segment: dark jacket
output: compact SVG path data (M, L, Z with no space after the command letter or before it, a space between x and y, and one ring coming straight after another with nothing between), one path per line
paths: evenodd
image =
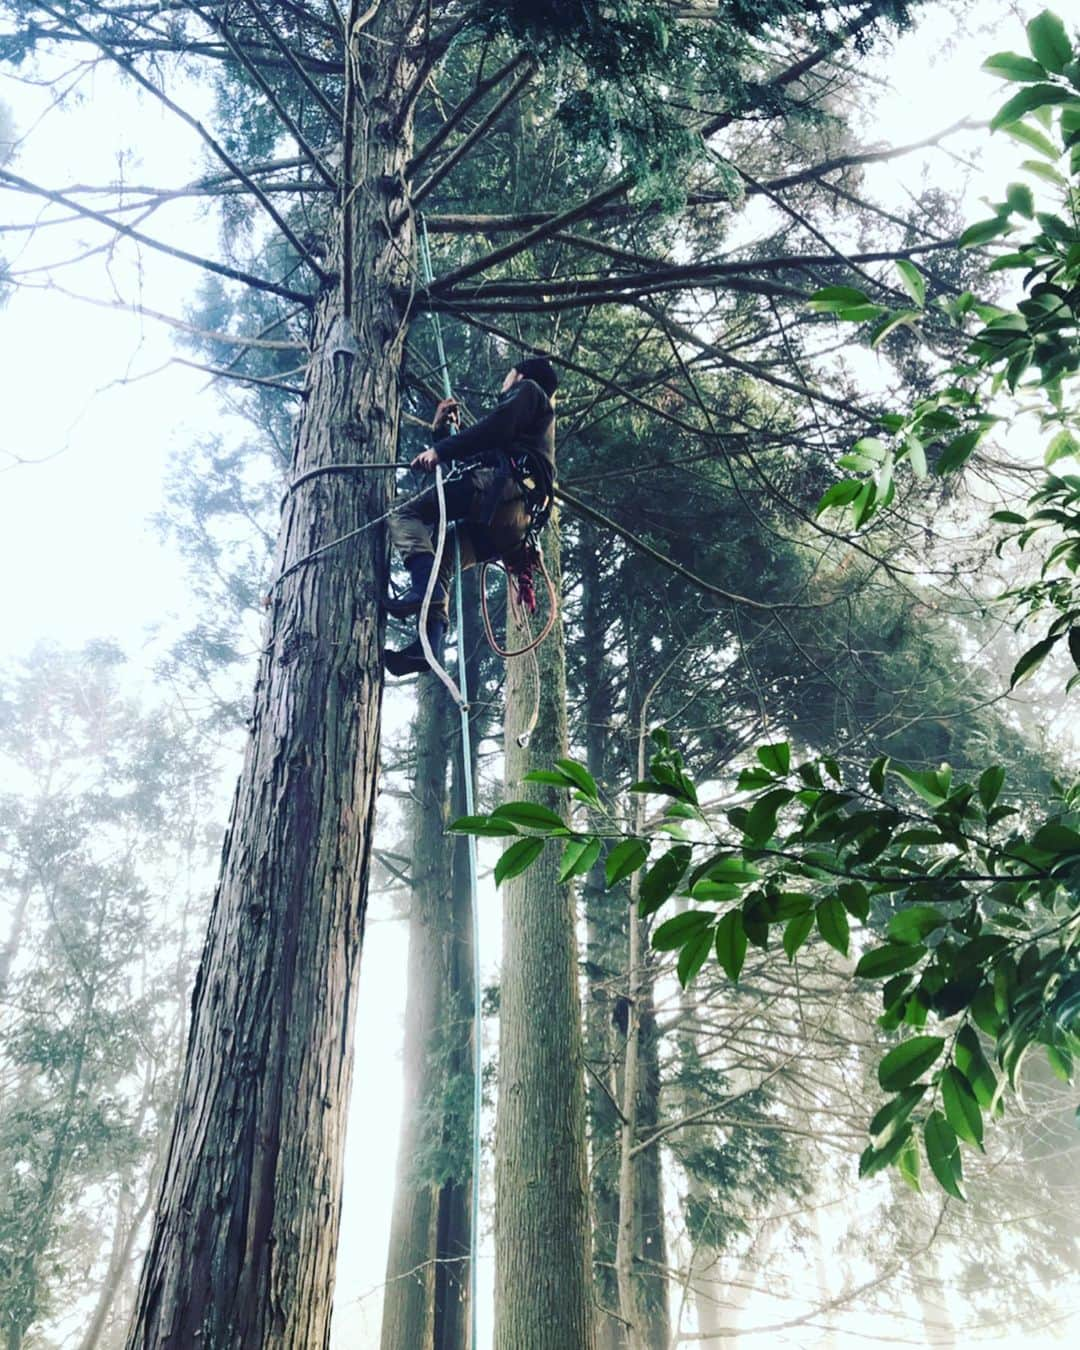
M555 463L554 410L544 390L532 380L524 379L513 386L488 415L457 435L450 435L444 423L435 447L442 462L501 452L511 455L528 454L533 468L546 494L550 495L555 482L556 468Z

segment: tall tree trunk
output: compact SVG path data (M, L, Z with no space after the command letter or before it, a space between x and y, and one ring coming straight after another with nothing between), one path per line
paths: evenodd
M449 1015L444 1028L448 1078L448 1107L443 1116L444 1145L450 1172L439 1189L436 1234L436 1262L434 1350L470 1350L470 1267L472 1244L473 1129L481 1126L472 1117L473 1076L480 1047L475 1043L473 898L468 838L457 835L452 844L452 912L445 963ZM480 667L477 577L475 569L462 577L465 624L458 640L464 643L472 708L470 716L474 800L477 787L475 750L481 739ZM454 738L451 777L451 814L455 818L466 813L464 768L459 735Z
M436 1154L441 1145L441 1105L446 1093L446 1074L440 1070L439 1042L447 1019L443 953L449 924L449 862L445 840L449 701L433 680L421 684L413 737L415 760L411 846L412 862L404 1049L404 1089L394 1205L389 1246L381 1332L382 1350L429 1350L433 1343L438 1186L435 1174Z
M661 1149L658 1142L635 1154L636 1230L634 1276L637 1288L635 1301L641 1317L641 1342L648 1350L668 1350L671 1335L669 1322L666 1227L663 1199L663 1177ZM653 976L649 959L646 953L643 958L646 969L639 995L639 1061L636 1115L637 1137L640 1142L654 1134L660 1122L661 1074L659 1056L659 1032L655 1013Z
M378 758L382 633L378 596L386 569L381 531L375 528L303 565L274 590L268 633L257 680L252 729L234 804L193 1004L186 1059L162 1187L128 1342L130 1349L205 1346L243 1350L315 1350L328 1344L339 1218L344 1121L351 1083L351 1029L362 939ZM394 194L411 151L411 116L404 101L421 49L412 30L413 0L383 0L366 27L350 32L348 57L355 96L346 100L347 194L336 260L345 284L326 288L315 306L313 345L293 463L294 474L334 463L393 459L398 426L402 319L393 295L413 246L411 220ZM279 569L384 512L388 504L387 474L323 475L306 482L286 500L277 555Z
M597 1350L622 1350L625 1329L614 1314L619 1303L614 1267L618 1215L616 1143L619 1125L615 1063L622 1049L615 1024L616 1005L612 985L615 976L614 953L625 946L625 903L621 896L608 894L605 882L605 864L602 856L584 879L583 892L586 923L586 966L585 1057L592 1071L587 1078L587 1111L591 1152L590 1183L595 1290L599 1311L597 1322ZM602 538L593 525L583 525L579 540L581 588L582 664L587 675L583 682L586 765L596 782L607 782L610 741L611 693L605 655L608 626L603 603L601 565Z
M504 885L503 956L500 1008L500 1077L496 1133L495 1284L495 1350L595 1350L591 1273L584 1112L583 1053L574 902L571 888L558 885L559 849L551 844L528 871ZM566 794L521 781L528 769L549 765L566 751L565 657L562 624L558 623L539 654L541 704L538 726L527 750L517 744L531 708L530 661L510 661L507 674L506 781L509 797L533 799L565 810ZM558 591L560 579L558 528L552 524L543 544Z
M18 895L9 931L3 945L0 949L0 1000L6 995L11 969L20 946L30 899L33 888L29 877L24 877L20 883Z

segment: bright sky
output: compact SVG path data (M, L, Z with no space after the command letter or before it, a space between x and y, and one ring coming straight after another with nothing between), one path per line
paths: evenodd
M147 522L159 507L168 458L211 433L231 433L203 374L168 365L173 340L167 327L120 310L98 308L28 284L0 312L4 415L0 431L0 570L5 577L0 661L19 656L40 638L73 645L91 637L115 636L132 655L134 670L145 675L161 645L151 635L160 624L167 632L184 610L186 585L180 562ZM375 910L365 949L357 1039L356 1106L351 1119L334 1350L375 1348L392 1190L400 1098L399 1061L405 933ZM26 138L10 168L42 183L106 182L117 176L116 146L129 146L122 171L127 182L160 181L164 164L173 183L193 178L202 170L196 137L148 99L104 76L85 79L67 106L48 113L49 91L16 82L0 70L0 98L12 107L17 131ZM977 71L986 54L1023 43L1014 8L1028 18L1042 6L980 3L957 39L955 18L936 7L874 67L894 88L866 82L867 141L896 144L919 140L968 115L987 119L1006 95L1003 84ZM200 275L183 263L121 245L105 270L96 255L55 275L68 290L106 300L140 298L153 309L180 314ZM928 151L868 172L872 192L881 200L907 205L904 183L917 192L924 170L933 181L959 182L969 171L968 162ZM972 170L970 218L979 218L979 192L997 193L1023 155L1003 137L959 136L948 144L959 155L980 154L990 172ZM192 251L212 250L215 225L183 205L149 220L150 232L165 236L171 221ZM56 256L52 230L24 243L18 235L0 234L0 251L15 270L26 270ZM786 1344L853 1346L873 1343L869 1327L846 1325L847 1335L804 1331ZM485 902L484 967L493 971L500 942L494 900ZM760 1295L742 1315L745 1329L772 1323L786 1310ZM86 223L64 236L70 256L104 243L104 232ZM482 1271L484 1289L481 1346L490 1344L491 1241L486 1237ZM1023 1340L1035 1349L1075 1338L1077 1323ZM1080 1303L1080 1291L1062 1291L1063 1311ZM4 193L0 221L11 219L12 196ZM198 93L185 91L188 106L198 113ZM27 201L18 218L30 219L37 208ZM400 726L401 701L390 716ZM41 273L25 282L45 284Z

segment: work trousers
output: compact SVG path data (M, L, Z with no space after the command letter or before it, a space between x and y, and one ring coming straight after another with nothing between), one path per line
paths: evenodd
M529 522L521 488L512 478L504 481L493 513L491 508L496 479L496 469L481 467L469 471L445 485L447 525L454 524L459 544L461 567L466 568L490 559L512 557L525 538ZM434 538L438 527L439 509L437 490L433 487L414 500L407 501L391 515L389 524L392 542L405 560L424 554L434 554ZM444 595L449 596L449 583L455 556L452 538L448 534L439 573Z

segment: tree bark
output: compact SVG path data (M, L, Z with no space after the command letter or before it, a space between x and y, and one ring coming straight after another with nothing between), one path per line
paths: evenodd
M473 1076L480 1048L475 1042L473 897L467 837L458 835L452 842L452 926L447 936L446 971L448 1004L451 1014L444 1029L452 1107L444 1114L444 1143L450 1158L451 1175L444 1180L439 1192L437 1221L434 1350L470 1350L470 1264L472 1257L472 1198L473 1168L472 1129L481 1127L472 1117ZM474 801L477 788L475 749L481 740L479 627L475 568L462 577L465 625L457 639L465 644L470 696L474 702L470 717ZM466 813L464 768L459 735L454 738L451 772L451 812L453 819Z
M587 1113L591 1154L590 1186L595 1293L599 1311L597 1319L597 1350L622 1350L625 1329L613 1314L619 1302L614 1267L618 1215L616 1148L619 1127L616 1061L622 1050L615 1024L616 1003L613 993L615 953L625 945L626 906L622 896L607 893L603 856L585 877L583 888L586 925L586 969L585 1054L591 1071L587 1080ZM586 765L597 784L607 782L610 746L611 690L605 654L608 626L605 621L600 560L603 540L594 526L585 523L579 535L582 648Z
M426 1350L433 1345L436 1267L436 1232L439 1189L435 1175L435 1155L441 1143L441 1106L446 1090L445 1073L440 1070L439 1041L445 1021L444 931L449 925L449 862L445 845L448 699L432 680L421 687L413 737L415 757L411 842L412 872L404 1049L404 1092L395 1195L388 1255L381 1335L382 1350Z
M663 1172L661 1146L657 1143L635 1156L636 1229L634 1275L637 1287L635 1300L641 1320L641 1342L649 1350L668 1350L671 1338L668 1303L666 1223L663 1200ZM659 1032L655 1013L653 973L647 952L644 956L645 974L639 993L639 1055L636 1116L637 1138L649 1138L660 1124L661 1073L659 1055Z
M266 643L257 678L252 727L225 845L206 944L193 996L191 1029L162 1188L129 1336L128 1349L315 1350L328 1344L339 1217L345 1113L351 1088L351 1030L364 920L379 744L382 629L379 596L386 570L382 530L372 529L299 568L274 589ZM337 462L384 461L394 457L399 417L399 369L403 323L392 297L413 247L412 223L394 194L412 149L411 116L394 128L419 53L409 0L383 0L368 26L349 38L356 97L346 101L347 194L339 240L345 286L326 287L315 305L313 347L294 453L294 475ZM386 474L322 476L309 480L286 500L277 554L278 569L384 513L390 490Z
M584 1112L583 1053L574 906L571 888L557 884L560 849L551 843L531 869L504 885L503 958L500 1008L500 1081L496 1131L495 1298L495 1350L595 1350L591 1273ZM507 674L506 781L508 797L536 800L565 811L566 793L521 782L523 774L533 767L546 767L566 752L565 650L561 621L539 651L540 719L528 749L517 745L532 705L529 659L510 661ZM553 523L544 538L545 554L558 591L561 579L558 530Z

